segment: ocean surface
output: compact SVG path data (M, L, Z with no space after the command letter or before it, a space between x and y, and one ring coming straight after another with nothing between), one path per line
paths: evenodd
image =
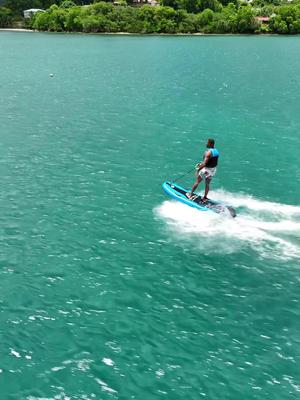
M0 400L84 400L128 399L291 400L300 398L300 109L300 37L254 36L199 37L79 35L0 32L0 182ZM195 210L167 198L160 186L165 179L175 179L189 170L200 160L208 137L214 137L221 156L217 174L212 183L210 198L222 200L236 207L237 218ZM195 177L190 173L178 182L190 188Z

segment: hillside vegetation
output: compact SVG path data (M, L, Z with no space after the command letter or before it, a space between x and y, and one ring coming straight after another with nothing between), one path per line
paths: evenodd
M255 0L251 3L238 0L161 0L157 5L141 4L136 5L130 1L121 0L113 2L95 2L91 4L87 1L79 0L75 1L67 0L59 2L51 0L3 0L0 9L0 27L9 27L17 20L22 19L23 10L30 8L39 8L47 11L39 12L24 22L30 28L43 31L68 32L91 32L95 33L106 32L118 32L141 33L145 34L156 33L174 34L179 33L266 33L295 34L300 33L300 0L290 2L259 0Z

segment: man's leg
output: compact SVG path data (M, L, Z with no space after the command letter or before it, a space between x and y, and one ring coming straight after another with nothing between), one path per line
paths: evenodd
M210 187L211 178L206 178L205 183L205 190L204 199L206 199L209 191Z
M186 194L187 197L190 198L191 198L194 192L195 191L202 180L202 177L198 175L196 181L193 186L191 192Z

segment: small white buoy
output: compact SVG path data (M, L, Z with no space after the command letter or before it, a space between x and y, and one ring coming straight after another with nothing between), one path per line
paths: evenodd
M54 77L54 73L53 75L52 73L48 76L53 77Z

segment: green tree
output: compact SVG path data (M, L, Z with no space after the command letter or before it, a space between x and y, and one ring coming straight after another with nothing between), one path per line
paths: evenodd
M287 33L294 34L300 33L300 9L299 5L285 5L277 8L275 16L271 18L270 23L270 28L274 31L278 33L287 34Z
M201 0L201 2L200 6L199 11L202 11L206 9L210 9L213 11L221 11L222 7L221 3L217 0Z
M81 7L73 7L67 10L69 11L66 13L64 25L66 30L70 32L75 31L83 31L82 18L85 12Z
M155 9L154 7L155 13L155 24L157 28L155 31L161 33L176 33L177 29L177 25L175 20L176 18L176 12L173 8L169 7L156 7Z
M34 15L30 23L32 29L43 31L48 31L51 18L51 16L49 12L44 12L46 13L38 13Z
M223 8L221 12L217 13L214 14L214 17L212 25L212 31L218 33L236 33L238 32L237 25L237 10L235 4L231 3L230 3L225 7Z
M252 4L251 4L254 9L259 8L261 8L265 6L274 6L272 7L279 5L284 1L282 0L254 0Z
M197 25L199 25L200 30L205 27L206 27L210 26L213 20L214 16L214 12L210 9L205 9L202 13L198 14L197 19Z
M44 13L37 13L34 19L33 26L36 29L40 29L36 26L38 25L47 27L43 30L55 31L56 32L60 32L65 30L65 26L67 11L63 9L60 9L57 5L53 5Z
M69 0L65 0L60 4L60 8L67 9L71 8L76 6L76 5L73 1Z
M144 7L140 7L137 11L137 19L141 21L142 28L141 33L150 33L157 32L158 27L157 24L156 12L154 7L148 6L142 6Z
M274 25L275 31L279 32L277 33L281 33L285 34L290 32L289 31L287 23L284 21L276 21Z
M12 22L12 11L9 9L5 7L0 7L0 27L2 28L6 28L10 26Z
M256 15L260 16L264 16L269 17L275 13L276 11L276 7L273 5L268 4L260 8L252 8Z
M251 7L249 6L243 6L237 9L237 31L240 33L252 33L256 30L258 26L256 22L254 17L254 13Z
M5 7L10 9L14 15L19 16L23 16L23 11L27 9L34 8L42 8L42 4L40 0L6 0L4 4L5 4Z
M169 6L177 10L178 9L183 9L187 11L189 13L198 13L202 11L207 8L209 8L214 11L220 11L222 7L220 2L217 0L162 0L162 5L165 6Z
M105 27L104 19L98 16L94 15L90 15L81 19L82 27L84 32L103 32Z
M91 13L94 14L101 14L105 15L109 14L113 12L115 6L113 4L100 1L102 2L100 2L93 4L88 8Z

